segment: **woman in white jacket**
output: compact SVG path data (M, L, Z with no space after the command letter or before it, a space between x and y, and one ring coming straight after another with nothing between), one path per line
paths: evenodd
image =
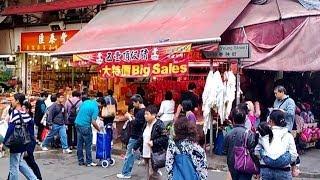
M259 143L255 149L255 154L259 157L260 161L260 173L262 180L288 180L292 179L291 169L291 165L294 165L298 156L294 139L292 135L288 131L286 127L286 122L284 118L285 113L281 110L276 109L272 111L270 115L269 128L271 130L268 130L268 126L263 126L267 128L261 128L261 124L258 129L260 135L259 139Z

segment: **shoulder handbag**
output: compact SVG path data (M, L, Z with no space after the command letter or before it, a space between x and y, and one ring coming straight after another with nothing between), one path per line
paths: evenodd
M104 117L114 117L116 113L116 111L115 104L112 104L112 100L111 97L108 97L109 101L109 104L108 104L102 108L101 112L101 116Z
M247 142L249 134L249 133L247 130L244 135L244 140L242 145L240 146L235 146L234 149L234 166L235 170L239 171L239 172L251 174L257 174L259 173L259 169L258 168L254 162L247 147Z
M151 153L151 163L153 170L155 170L165 167L166 161L166 150L162 150L160 151L155 153Z
M15 123L15 125L13 133L11 134L5 144L8 147L13 149L18 148L24 146L29 143L31 142L31 137L29 132L27 128L27 124L24 122L22 117L20 111L18 111L19 115L20 118L12 123ZM16 123L15 122L19 120L20 120L20 123Z

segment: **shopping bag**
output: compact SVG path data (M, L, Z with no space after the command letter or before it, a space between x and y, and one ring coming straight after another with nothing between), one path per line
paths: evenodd
M111 156L111 137L109 133L97 133L96 148L96 159L101 159L105 160L110 158Z
M41 134L41 141L44 141L47 136L49 132L49 129L45 128L44 128Z

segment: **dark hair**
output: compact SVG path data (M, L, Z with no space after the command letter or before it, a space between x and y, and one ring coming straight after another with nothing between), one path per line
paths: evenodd
M48 97L48 93L45 91L44 91L40 93L40 97L44 97L47 98Z
M73 91L72 94L73 97L81 97L81 93L78 91Z
M268 124L267 122L261 122L258 127L257 130L262 137L267 136L265 135L269 135L269 143L271 143L273 139L273 133L271 128Z
M107 92L108 95L113 96L114 93L113 90L109 89Z
M24 103L25 99L26 99L24 94L22 93L17 93L15 94L14 95L14 99L19 102L20 105L22 106Z
M276 109L277 110L273 110L270 115L270 120L272 120L276 126L282 127L286 127L287 124L285 120L285 114L282 110Z
M174 139L175 141L179 141L182 140L187 139L194 142L197 142L198 138L197 127L196 129L196 124L190 121L185 117L182 117L175 121L174 126L175 135Z
M244 111L246 115L247 114L249 113L249 111L248 104L246 103L241 103L237 105L237 109L238 108Z
M60 96L65 96L61 93L57 93L56 96L58 98L62 97Z
M131 102L128 106L128 112L130 112L133 108L134 110L134 107L132 103Z
M57 96L58 95L54 94L53 95L52 94L50 98L51 102L56 102L57 100Z
M232 119L235 124L244 124L246 119L246 112L242 109L238 107L236 107L236 109L235 107L231 113L232 115L231 114Z
M129 99L133 102L139 102L141 105L143 103L143 99L141 95L140 94L136 94L134 95Z
M103 93L99 91L98 90L97 95L98 98L103 97Z
M99 97L97 100L97 102L101 104L102 106L106 106L106 102L104 98L103 97Z
M165 96L165 100L172 100L173 96L172 92L170 91L166 91Z
M188 85L188 90L191 90L196 89L196 84L194 82L190 82Z
M275 91L286 94L287 92L285 88L283 87L285 86L280 85L278 86L276 86L274 90Z
M158 108L154 105L150 105L146 107L145 111L147 111L151 113L149 114L156 115L158 112Z
M191 100L184 100L184 102L183 100L181 104L183 108L183 111L187 112L188 111L192 111L193 109L193 105Z
M23 104L23 107L24 105L26 109L28 114L32 117L33 117L32 108L32 106L30 102L26 100L25 100Z

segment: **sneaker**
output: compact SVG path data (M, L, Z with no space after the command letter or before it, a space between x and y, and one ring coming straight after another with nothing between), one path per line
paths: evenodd
M0 153L0 158L4 157L3 156L3 153L1 151Z
M80 166L84 166L86 164L83 162L79 162L78 166L79 165Z
M43 146L42 143L40 146L43 152L44 151L48 151L48 148Z
M97 165L98 164L91 162L93 163L87 164L87 167L96 167Z
M63 152L65 154L71 154L72 153L72 149L71 151L68 147L67 149L64 149Z
M117 174L117 178L122 179L130 179L131 177L132 176L128 176L121 174Z

